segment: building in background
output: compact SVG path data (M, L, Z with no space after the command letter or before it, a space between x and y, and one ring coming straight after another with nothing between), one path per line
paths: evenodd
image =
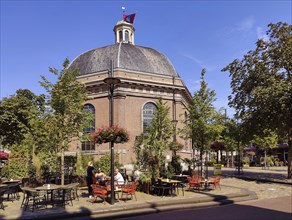
M132 22L120 21L114 26L115 44L91 50L83 53L74 59L69 68L72 69L79 68L80 74L78 81L84 84L89 94L90 98L85 104L84 108L95 116L93 123L94 128L85 130L88 133L100 127L109 125L109 100L108 85L104 84L104 79L109 77L109 70L113 61L113 75L121 80L119 84L115 86L114 95L114 124L126 129L128 131L130 138L129 142L122 144L115 144L115 150L119 155L120 163L125 165L137 160L133 150L135 138L140 135L151 121L154 112L156 108L155 102L160 98L170 107L170 113L169 117L174 123L175 129L183 127L183 122L186 112L186 106L191 100L191 94L167 57L163 54L154 49L135 45L134 37L135 29ZM109 152L109 144L94 145L87 141L81 142L74 142L71 147L70 152L76 152L80 151L83 154L92 154L98 157ZM182 158L192 158L191 140L184 140L177 137L177 141L183 144L184 148L178 153Z

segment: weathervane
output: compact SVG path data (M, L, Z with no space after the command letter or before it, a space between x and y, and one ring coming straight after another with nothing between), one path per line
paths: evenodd
M123 7L122 6L123 14L125 14L125 9L127 8Z

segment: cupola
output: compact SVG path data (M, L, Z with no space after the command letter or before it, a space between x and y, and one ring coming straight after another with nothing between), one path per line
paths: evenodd
M134 44L134 34L135 30L132 23L127 22L122 20L123 21L119 21L115 26L113 32L114 30L115 36L115 43L126 43L135 45Z

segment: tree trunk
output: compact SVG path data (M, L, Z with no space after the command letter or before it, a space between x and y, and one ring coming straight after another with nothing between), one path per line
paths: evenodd
M265 170L267 166L267 162L266 151L266 147L264 150L264 166Z
M61 185L64 185L64 141L62 141L61 152Z
M288 174L287 178L290 179L292 179L292 138L289 134L288 145Z

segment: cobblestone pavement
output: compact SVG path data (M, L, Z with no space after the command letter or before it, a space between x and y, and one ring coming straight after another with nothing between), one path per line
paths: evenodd
M146 193L137 192L137 200L131 200L126 202L122 201L118 202L113 206L107 203L103 205L102 200L98 200L94 203L89 202L86 192L88 190L80 190L79 193L80 196L79 201L74 201L74 206L66 206L65 210L62 208L51 208L34 211L36 212L27 211L23 211L20 207L22 199L13 202L9 201L4 201L5 210L0 210L0 219L12 219L39 218L39 215L46 215L62 213L77 213L81 211L90 213L97 212L102 212L110 210L116 211L124 210L130 207L138 207L144 204L151 204L155 207L158 202L167 204L171 201L175 201L177 205L182 204L189 199L196 199L199 201L203 202L204 198L214 198L219 195L226 196L224 195L238 194L242 193L241 189L247 189L256 193L258 199L264 199L288 196L292 196L292 184L277 184L279 183L245 180L236 178L231 176L234 172L234 168L227 169L223 168L223 175L221 181L221 190L217 189L209 191L196 191L194 192L185 190L184 197L181 191L176 197L163 197L145 194ZM270 179L280 180L286 183L285 176L287 171L284 168L280 170L269 170L269 171L258 169L254 169L244 170L244 176L249 177L266 177ZM210 177L213 171L210 170ZM258 175L259 172L262 175Z
M222 184L227 185L234 186L242 188L245 188L256 193L259 199L275 198L279 197L288 196L292 196L292 186L290 185L286 185L274 183L266 183L255 181L245 180L229 177L227 178L223 178L222 180Z

